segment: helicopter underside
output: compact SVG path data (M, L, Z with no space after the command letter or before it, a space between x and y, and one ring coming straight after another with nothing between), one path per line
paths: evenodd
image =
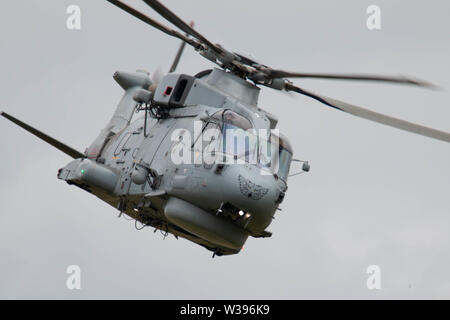
M75 180L66 180L64 177L64 171L62 168L58 174L58 178L66 181L68 184L76 186L96 196L118 210L119 210L119 217L126 215L135 220L135 226L138 231L148 227L154 228L154 232L160 231L164 239L171 234L177 239L181 237L193 242L213 252L217 256L237 254L241 249L234 249L224 246L219 246L200 237L184 229L169 221L166 216L164 210L167 204L169 197L164 194L146 195L118 196L113 196L94 186Z

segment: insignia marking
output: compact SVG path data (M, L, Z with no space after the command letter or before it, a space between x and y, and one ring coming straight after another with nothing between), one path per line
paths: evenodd
M239 179L240 191L243 195L254 200L259 200L265 196L268 192L268 189L256 184L245 178L241 175L239 175L238 178Z

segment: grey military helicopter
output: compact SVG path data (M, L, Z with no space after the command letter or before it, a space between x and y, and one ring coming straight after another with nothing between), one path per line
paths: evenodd
M312 78L321 79L375 81L411 85L431 88L431 84L424 81L403 77L345 74L324 74L288 72L271 68L244 55L229 51L222 46L210 41L157 0L143 0L164 18L179 28L182 32L171 29L118 0L107 1L165 34L183 40L169 73L160 79L143 72L116 72L113 77L125 92L110 121L83 154L4 112L1 115L75 159L58 171L58 178L89 192L140 223L143 227L150 226L164 233L187 239L208 249L215 255L238 254L249 236L260 238L270 237L271 233L266 230L285 196L293 151L287 138L272 132L277 126L277 118L257 106L261 86L307 96L333 109L387 125L450 143L450 134L395 118L307 91L293 84L288 78ZM219 133L204 141L200 150L194 143L188 147L193 157L209 152L208 145L214 141L222 152L235 159L245 154L243 163L232 165L225 162L209 163L175 163L170 159L174 149L183 141L172 139L174 132L181 129L192 137L195 133L195 123L200 123L200 133L212 127ZM219 67L192 76L175 72L186 43ZM241 150L227 148L225 129L233 131L247 139ZM262 145L269 146L272 157L277 156L278 165L274 169L262 160ZM266 136L253 135L250 130L262 130L267 132ZM309 163L303 162L303 171L309 171ZM142 114L135 120L131 120L136 113ZM245 161L251 155L256 161Z

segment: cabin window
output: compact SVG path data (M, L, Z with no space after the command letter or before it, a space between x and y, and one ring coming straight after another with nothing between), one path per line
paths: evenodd
M220 150L224 159L221 161L233 163L242 163L246 162L251 163L257 163L258 138L253 132L251 122L244 117L230 110L226 110L224 111L219 111L212 116L221 126L221 131L222 133Z
M200 166L203 164L206 168L210 168L215 163L217 155L219 154L220 150L221 130L219 124L215 122L208 122L203 126L201 134L196 137L192 149L194 156L194 163L196 166Z
M259 166L263 169L275 174L280 178L285 181L286 181L289 174L290 166L292 159L292 149L288 141L285 137L280 136L280 137L272 133L271 135L270 142L262 140L260 144L260 149Z

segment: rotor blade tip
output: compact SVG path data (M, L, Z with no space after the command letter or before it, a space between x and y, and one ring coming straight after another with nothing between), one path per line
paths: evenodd
M442 88L430 82L418 78L414 78L402 76L405 80L411 84L428 89L433 90L439 91L443 89Z
M436 91L443 91L443 88L439 86L429 82L419 80L417 81L411 81L411 84L421 87L425 89Z
M431 90L438 91L444 91L444 88L439 86L432 83L425 83L424 87Z

